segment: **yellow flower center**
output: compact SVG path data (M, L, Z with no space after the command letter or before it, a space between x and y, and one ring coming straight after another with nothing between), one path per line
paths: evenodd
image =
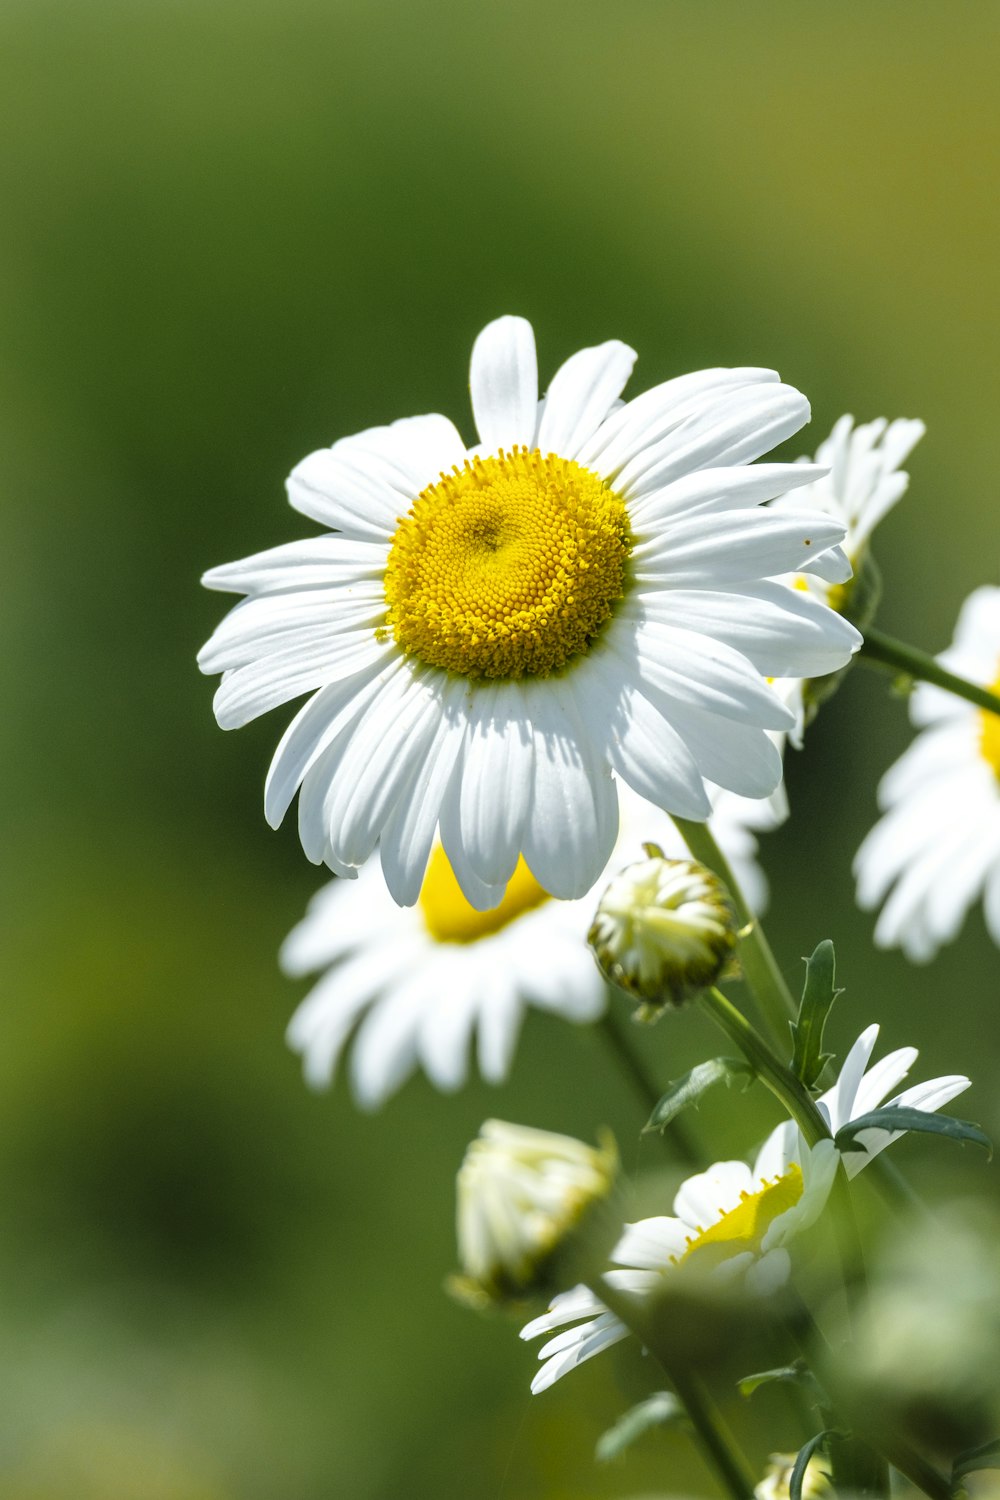
M799 1164L791 1163L786 1172L752 1193L742 1192L739 1203L722 1215L716 1223L689 1239L679 1262L685 1262L697 1253L701 1267L717 1263L747 1251L759 1252L765 1235L774 1220L798 1202L803 1192L803 1178Z
M986 710L980 710L980 752L999 780L1000 778L1000 715ZM1000 675L990 686L989 690L995 694L1000 694Z
M469 462L421 492L393 536L385 576L388 625L402 649L431 665L471 677L513 678L554 673L589 647L623 593L631 537L624 503L598 476L570 460L522 448Z
M466 899L443 848L438 844L432 851L419 902L425 926L435 940L442 943L471 943L497 932L517 917L551 899L531 874L523 858L519 860L499 906L485 912L477 911Z

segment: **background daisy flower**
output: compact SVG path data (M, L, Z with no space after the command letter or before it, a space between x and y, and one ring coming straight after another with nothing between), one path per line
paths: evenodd
M918 684L910 698L910 718L922 731L881 781L877 796L884 815L861 844L854 861L858 904L868 910L884 902L875 927L874 940L879 947L899 947L915 963L930 961L941 946L955 938L971 905L982 895L987 930L1000 946L1000 718L930 684ZM982 686L1000 691L1000 587L984 586L971 593L959 614L952 646L937 658L947 668Z
M609 857L618 830L615 774L659 807L701 820L710 812L706 781L750 798L767 797L780 781L782 761L767 732L789 728L794 719L766 678L821 675L844 665L860 641L851 626L813 599L773 581L784 573L819 568L827 579L847 579L843 521L807 507L765 508L765 502L822 476L817 466L752 463L808 420L806 398L765 369L710 370L668 381L622 405L617 402L636 355L617 340L575 354L558 369L540 403L533 331L525 320L507 316L488 325L475 341L469 381L480 444L469 449L445 416L420 416L363 432L303 460L288 480L291 505L332 530L208 572L207 586L244 595L199 654L203 671L224 673L214 704L220 726L232 728L305 693L312 693L282 738L267 777L264 811L275 826L299 791L299 830L306 854L351 875L378 845L386 882L400 905L416 902L431 849L439 836L466 898L480 910L496 905L522 854L535 879L554 895L571 900L591 888Z
M305 917L291 932L280 953L281 968L293 977L325 971L293 1016L286 1040L302 1056L306 1080L314 1087L328 1086L355 1027L350 1068L351 1086L359 1105L379 1107L416 1068L422 1068L436 1087L449 1092L465 1083L473 1038L479 1070L488 1081L498 1084L507 1076L525 1012L532 1006L580 1023L596 1020L605 1010L607 991L586 940L600 889L572 902L551 898L521 861L499 905L481 913L466 900L440 843L433 849L420 899L413 908L399 908L389 893L376 860L367 862L356 881L335 880L315 894ZM622 787L622 830L606 874L640 854L643 841L670 842L683 855L683 841L665 813ZM711 823L718 841L748 887L762 895L763 877L753 857L755 838L740 818L767 806L723 795Z
M742 1161L720 1162L684 1182L673 1201L674 1217L652 1217L627 1226L611 1257L617 1268L604 1274L615 1289L642 1296L654 1294L662 1278L686 1266L699 1266L713 1274L746 1275L749 1290L765 1293L786 1279L791 1265L786 1245L816 1220L825 1205L839 1160L852 1177L905 1131L864 1130L856 1139L867 1149L839 1154L830 1140L809 1149L793 1121L776 1126L759 1151L752 1168ZM626 1337L629 1330L583 1285L555 1297L546 1312L520 1330L523 1340L564 1328L538 1352L543 1364L530 1387L535 1394L593 1355ZM816 1102L833 1132L881 1105L887 1093L905 1076L918 1054L915 1048L901 1048L867 1069L879 1030L874 1024L863 1033L848 1053L835 1084ZM910 1087L887 1102L933 1113L969 1086L969 1078L952 1074Z

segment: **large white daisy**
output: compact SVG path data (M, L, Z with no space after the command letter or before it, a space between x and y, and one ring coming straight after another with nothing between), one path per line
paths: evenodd
M533 1006L577 1022L595 1021L605 1009L606 989L586 940L599 890L573 902L551 898L521 861L499 906L478 912L464 897L441 845L435 844L417 905L401 909L391 897L375 859L365 864L356 881L335 880L319 891L281 950L281 967L294 977L324 971L291 1020L287 1041L302 1057L306 1080L316 1088L329 1085L356 1025L350 1068L353 1093L363 1108L379 1107L419 1066L443 1091L460 1087L466 1079L473 1037L480 1071L494 1084L507 1077L525 1011ZM686 850L666 814L623 786L621 832L606 875L640 855L644 840L666 845L681 857ZM768 806L725 795L711 821L715 835L745 885L761 898L767 887L754 858L754 836L740 819Z
M875 942L882 947L900 947L913 962L925 962L956 936L971 905L982 895L987 929L1000 946L1000 718L954 695L924 683L918 684L910 698L911 719L922 731L881 781L877 797L884 814L862 843L854 861L859 905L869 910L884 902L875 929ZM961 609L952 646L937 658L946 668L1000 693L1000 587L985 586L973 592Z
M832 1142L825 1141L810 1150L793 1122L784 1122L770 1134L751 1167L740 1161L720 1162L683 1183L673 1202L674 1216L653 1217L627 1226L611 1256L616 1268L604 1274L612 1287L641 1297L655 1294L663 1278L686 1266L728 1276L744 1273L751 1288L763 1293L780 1284L789 1272L788 1242L817 1219L828 1197L839 1158ZM542 1364L531 1386L535 1394L593 1355L626 1337L629 1330L586 1286L578 1286L554 1298L547 1312L520 1330L524 1340L563 1329L538 1351ZM876 1109L908 1072L918 1054L914 1048L901 1048L867 1069L879 1028L874 1024L853 1044L834 1086L817 1101L834 1134L845 1124ZM935 1112L970 1085L967 1077L954 1074L909 1087L887 1103ZM904 1131L867 1130L857 1136L865 1151L847 1152L841 1159L852 1177Z
M276 826L299 789L299 827L306 854L352 875L378 844L385 878L400 905L417 901L434 838L439 835L467 899L482 910L496 904L521 855L544 888L565 899L580 896L595 882L613 846L618 822L615 774L662 808L695 820L709 815L706 779L744 796L766 797L780 781L781 760L766 731L789 727L792 716L764 679L824 674L845 664L860 640L836 614L774 582L776 576L809 568L844 581L843 522L808 508L767 509L763 503L821 476L817 467L752 463L809 417L806 398L765 369L711 370L665 382L624 405L617 401L636 356L617 340L578 352L557 371L540 403L532 327L508 316L486 326L473 347L470 393L480 444L468 449L450 421L439 414L410 418L344 439L302 461L288 480L291 504L332 530L208 572L207 586L248 596L225 619L199 656L203 671L224 673L214 703L219 724L233 728L305 693L312 693L283 736L267 777L264 811Z

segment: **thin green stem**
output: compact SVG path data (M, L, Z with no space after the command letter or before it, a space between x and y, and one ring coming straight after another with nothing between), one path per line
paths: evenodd
M858 657L870 665L935 685L989 712L1000 715L1000 695L947 670L933 657L920 649L899 641L873 628L867 628Z
M784 1064L746 1018L718 988L711 988L700 995L700 1005L737 1045L765 1084L776 1096L799 1127L810 1147L830 1137L830 1131L811 1095L799 1078Z
M761 924L749 907L733 871L708 825L674 817L674 822L693 856L717 875L728 888L745 932L741 942L740 954L747 983L765 1020L773 1043L780 1046L787 1038L787 1024L797 1016L797 1006L779 967Z
M647 1121L662 1096L663 1090L658 1086L643 1057L631 1046L610 1008L602 1018L599 1024L603 1036L644 1109ZM700 1167L704 1164L701 1156L684 1125L679 1119L674 1119L662 1134L664 1139L672 1145L676 1154L689 1166Z
M856 1403L825 1337L804 1303L796 1299L795 1316L789 1321L789 1328L806 1362L814 1371L833 1404L865 1444L894 1467L933 1500L951 1500L950 1481L897 1433L893 1432L878 1410L872 1408L870 1403Z
M768 1088L773 1092L798 1126L810 1148L832 1138L829 1127L808 1090L791 1069L782 1062L751 1024L720 990L714 988L703 992L699 1000L702 1007L740 1049ZM831 1193L840 1254L849 1309L852 1301L852 1287L864 1280L864 1255L846 1174L841 1161L838 1166Z
M732 1500L753 1500L755 1478L731 1431L694 1374L674 1361L671 1351L647 1324L641 1313L641 1304L600 1279L589 1286L595 1296L627 1326L653 1354L663 1368L686 1412L708 1465L715 1471Z

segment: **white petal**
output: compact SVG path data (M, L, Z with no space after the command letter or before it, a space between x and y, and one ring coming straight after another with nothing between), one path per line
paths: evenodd
M236 562L211 569L202 576L202 584L210 589L259 596L274 592L327 587L352 579L379 578L384 571L386 554L384 545L352 541L340 536L324 535L277 546Z
M396 650L393 644L380 644L369 629L319 637L307 645L302 643L276 651L225 674L212 701L217 721L223 729L239 727L298 696L337 681L365 676L390 660Z
M594 884L608 860L617 832L617 796L609 769L597 763L589 750L589 738L580 723L568 681L550 677L525 686L525 699L534 741L534 769L531 809L525 828L523 852L528 866L543 888L564 900L582 896Z
M809 558L827 550L844 536L844 524L814 511L757 509L702 514L672 522L654 540L642 542L633 551L630 564L636 581L678 587L703 586L711 588L801 571Z
M387 821L380 844L381 866L393 900L406 907L417 902L440 816L441 806L463 746L466 733L463 714L466 685L461 679L447 680L441 687L440 715L435 734L405 798L401 799Z
M861 635L835 611L803 592L776 582L762 581L729 589L670 589L638 595L637 600L647 617L669 625L694 630L726 643L746 656L761 673L769 677L817 676L840 667L861 644Z
M728 720L686 705L675 704L670 707L672 724L690 751L701 775L717 785L749 798L767 798L782 779L782 756L765 730Z
M460 824L462 845L472 869L486 885L503 885L511 878L521 850L524 826L530 802L533 770L533 737L525 716L522 696L517 681L477 685L471 695L468 731L460 793Z
M488 324L476 338L471 357L470 384L474 418L482 444L489 451L508 449L516 445L533 446L538 398L538 378L534 336L530 323L521 317L504 316Z
M591 437L608 414L628 379L637 356L634 350L614 339L599 346L582 350L570 357L558 370L549 385L536 443L543 455L552 452L567 458L574 458L581 444Z
M727 645L691 631L648 623L638 633L636 643L642 677L665 699L658 705L666 715L666 703L685 705L760 728L787 730L793 726L795 717L744 657Z
M700 1231L711 1226L739 1201L741 1192L752 1192L756 1187L749 1167L742 1161L725 1161L716 1163L706 1171L689 1178L681 1185L674 1200L674 1213L687 1224Z
M809 403L796 389L776 382L738 388L694 411L663 439L643 448L614 475L614 485L628 500L664 487L694 469L751 463L799 429L809 418Z
M506 973L495 973L484 976L478 1017L477 1052L480 1070L486 1080L495 1084L502 1082L508 1075L521 1023L524 1007L515 985Z
M686 474L660 489L651 491L629 502L629 515L634 534L642 536L654 531L673 518L709 510L746 508L759 505L815 480L826 472L823 468L811 465L774 463L744 466L702 469Z

